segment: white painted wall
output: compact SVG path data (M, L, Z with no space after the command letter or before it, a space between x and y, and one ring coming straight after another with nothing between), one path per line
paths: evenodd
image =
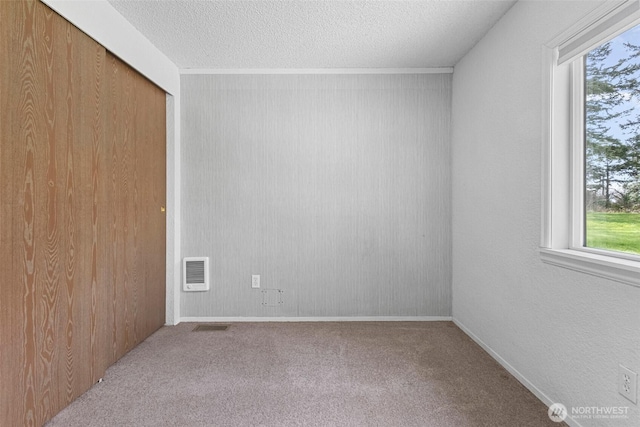
M625 420L579 419L571 421L572 425L595 426L640 426L640 409L617 393L616 383L618 363L640 372L640 289L542 263L538 251L541 226L542 46L597 6L598 2L519 1L455 67L453 83L452 137L453 245L453 314L455 321L514 373L546 403L560 402L569 408L583 406L621 406L630 408Z
M181 269L182 262L181 251L181 153L180 145L181 137L181 101L180 90L174 95L167 95L167 130L166 171L167 175L166 196L167 209L166 236L166 305L165 322L169 325L177 325L180 321L180 303Z
M105 0L41 0L47 5L143 75L170 94L167 101L167 193L166 292L166 324L177 324L180 320L179 290L180 278L180 223L180 78L178 68L143 35Z

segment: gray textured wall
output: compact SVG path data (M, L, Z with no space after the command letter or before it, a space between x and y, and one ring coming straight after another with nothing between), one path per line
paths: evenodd
M181 316L449 316L451 312L451 270L450 145L451 74L414 75L182 75L182 255L211 257L211 292L181 294ZM263 292L250 288L251 274L261 274L262 288L283 290L283 303L275 307L263 305Z

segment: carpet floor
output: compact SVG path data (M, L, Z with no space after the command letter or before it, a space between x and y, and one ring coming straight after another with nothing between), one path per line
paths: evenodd
M467 426L559 426L548 418L547 407L451 322L303 322L299 323L234 323L225 331L192 332L196 324L186 323L162 328L108 369L102 382L97 384L47 423L46 427L135 426L422 426L462 427Z

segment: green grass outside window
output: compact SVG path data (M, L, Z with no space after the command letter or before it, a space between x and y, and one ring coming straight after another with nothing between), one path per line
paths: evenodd
M586 235L587 239L586 246L595 248L636 254L640 254L640 213L622 213L600 212L588 212L586 219Z

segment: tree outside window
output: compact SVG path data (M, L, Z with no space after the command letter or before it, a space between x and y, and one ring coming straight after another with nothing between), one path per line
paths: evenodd
M585 246L616 251L640 254L640 25L591 50L585 57L585 178Z

